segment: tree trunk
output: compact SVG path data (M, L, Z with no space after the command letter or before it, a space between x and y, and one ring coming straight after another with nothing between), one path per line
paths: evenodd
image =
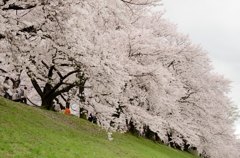
M49 110L53 110L53 99L50 97L44 97L46 98L42 98L42 103L41 107L46 109Z
M88 118L87 114L87 110L83 108L80 108L80 113L79 117L84 119L88 119L87 116Z

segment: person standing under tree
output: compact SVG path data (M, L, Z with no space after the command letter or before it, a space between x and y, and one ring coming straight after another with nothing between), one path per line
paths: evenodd
M65 109L65 114L70 114L70 109L68 108Z
M15 90L17 91L13 94L12 99L13 101L18 102L21 100L20 96L18 92L18 90Z
M21 102L27 104L27 87L24 87L23 94L23 96L21 96Z

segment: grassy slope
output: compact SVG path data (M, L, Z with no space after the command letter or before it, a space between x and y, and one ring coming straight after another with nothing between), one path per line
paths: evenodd
M108 141L106 132L96 125L84 120L71 115L66 115L50 111L48 111L22 104L9 101L0 97L0 157L40 157L44 158L49 157L49 158L56 157L96 157L111 158L122 157L145 158L155 157L162 158L195 158L186 152L179 151L153 142L152 141L136 137L129 134L124 134L114 133L113 135L114 141Z

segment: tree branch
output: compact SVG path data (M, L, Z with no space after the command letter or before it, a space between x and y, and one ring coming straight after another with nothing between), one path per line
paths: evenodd
M49 67L43 60L41 61L44 66L48 69L49 69Z
M54 65L50 67L48 75L48 78L51 78L53 74L54 66Z
M29 5L31 4L25 4L21 6L19 3L18 5L14 3L13 4L9 4L9 6L5 8L1 9L4 10L12 10L10 9L15 10L25 10L33 8L37 6L37 4Z
M52 94L52 97L55 98L59 95L60 95L65 92L67 92L74 87L76 86L74 85L71 85L67 86L64 88L60 90L55 92L55 93Z
M0 68L0 71L4 72L2 73L7 73L7 71L3 70L5 69Z
M32 84L36 90L38 94L42 97L43 95L43 93L41 89L36 80L32 77L31 71L27 66L28 71L27 74L31 80Z
M55 85L52 89L45 94L46 95L52 94L53 93L63 84L63 80L70 76L71 75L79 71L80 70L74 70L76 71L72 71L70 72L66 75L62 77L59 83ZM72 85L71 85L71 86L75 87Z
M55 66L53 67L55 71L56 71L60 78L61 80L63 77L59 70L56 69Z
M37 82L34 78L31 78L31 81L34 87L38 93L42 98L43 94L43 93L40 87ZM30 77L30 76L29 75L29 77Z

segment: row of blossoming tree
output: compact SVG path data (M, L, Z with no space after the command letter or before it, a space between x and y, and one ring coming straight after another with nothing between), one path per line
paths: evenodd
M103 127L122 132L127 131L127 125L131 124L139 133L144 134L147 129L155 133L163 141L182 148L195 147L208 156L217 158L240 157L237 151L237 141L233 133L231 111L233 105L226 95L230 90L229 86L230 81L212 71L211 62L206 53L199 45L193 45L187 36L178 32L176 26L162 17L163 13L153 8L161 4L161 0L93 0L89 1L81 0L5 0L0 2L0 52L1 76L9 76L13 83L13 88L17 88L21 85L26 85L30 88L29 97L33 102L40 102L42 107L48 109L53 109L53 101L62 106L77 104L80 112L84 110L90 113L97 113L99 122Z

